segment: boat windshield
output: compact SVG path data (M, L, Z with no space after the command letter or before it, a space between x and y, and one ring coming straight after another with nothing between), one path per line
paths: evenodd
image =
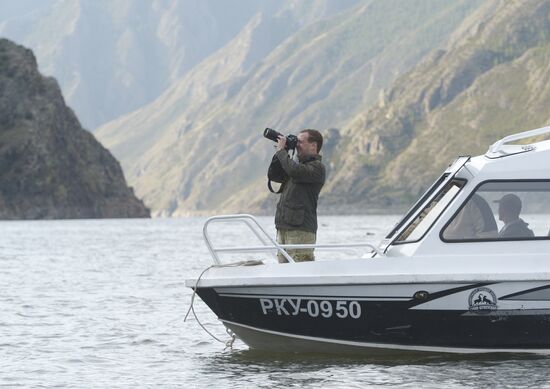
M411 222L396 239L395 243L402 243L419 241L431 227L437 219L459 192L464 185L466 181L458 179L453 179L445 184L443 188L426 204L422 210Z
M440 206L444 208L447 204L447 198L443 199L442 197L445 193L450 191L449 196L454 197L456 191L455 186L459 189L464 185L465 181L455 179L455 174L470 160L470 156L461 156L451 163L447 169L430 187L412 207L406 214L392 229L385 239L381 241L378 249L385 252L392 243L403 243L411 241L409 238L415 228L419 228L418 232L411 237L421 236L431 227L431 223L427 224L430 219L420 225L421 220L425 218L427 214L432 212L433 221L440 215L439 207L432 210L439 201L444 200Z
M397 232L410 218L427 200L442 184L447 178L449 174L444 174L438 178L432 185L411 208L400 220L393 228L386 237L386 239L391 239Z

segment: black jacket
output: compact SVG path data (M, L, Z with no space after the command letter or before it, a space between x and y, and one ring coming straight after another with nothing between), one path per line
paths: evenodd
M519 219L511 223L505 228L502 229L499 233L499 238L521 238L534 237L533 231L527 227L528 223L524 222L521 218L517 218Z
M326 172L320 155L306 157L297 162L291 159L286 150L280 150L275 153L288 177L284 184L284 188L277 206L275 218L275 225L278 230L301 230L315 233L317 230L317 215L316 211L319 194L322 187L324 185Z

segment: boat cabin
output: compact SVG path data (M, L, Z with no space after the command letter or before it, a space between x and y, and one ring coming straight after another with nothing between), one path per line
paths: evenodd
M422 256L437 253L441 255L525 253L528 242L529 252L547 251L550 247L550 139L526 145L509 144L507 143L550 134L550 126L507 137L493 144L485 155L474 157L459 157L430 188L390 232L378 247L379 252L389 256Z

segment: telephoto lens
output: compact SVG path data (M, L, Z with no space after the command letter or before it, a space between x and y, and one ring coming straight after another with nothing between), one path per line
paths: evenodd
M270 128L266 128L263 133L263 136L266 138L271 140L275 142L278 142L278 137L281 136L282 136L282 134Z
M278 137L280 136L284 136L284 135L270 128L266 128L263 133L264 137L271 140L275 142L278 142ZM298 140L297 136L290 134L286 136L286 144L285 149L288 150L293 150L296 148Z

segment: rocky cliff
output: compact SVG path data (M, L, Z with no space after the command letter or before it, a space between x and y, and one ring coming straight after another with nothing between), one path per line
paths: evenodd
M177 216L199 213L226 212L268 212L276 200L267 194L265 172L273 151L272 144L260 136L266 126L294 133L301 128L339 128L377 102L381 88L389 87L399 75L415 66L429 51L444 44L462 23L465 17L480 8L482 3L469 0L442 0L415 1L383 0L379 1L365 1L332 17L311 24L299 30L252 65L249 60L269 18L259 14L230 42L182 77L154 102L97 130L96 135L121 162L130 183L158 215ZM330 157L339 133L332 131L332 141L327 142L323 153L326 161L332 164Z
M149 211L126 184L120 165L109 152L88 132L82 129L74 113L66 106L57 82L52 78L43 77L38 71L36 60L32 52L5 39L0 39L0 219L104 218L137 217L149 217Z
M188 64L186 73L171 72L171 86L153 102L98 129L94 134L121 162L128 180L157 215L170 216L227 212L270 212L277 199L266 191L265 170L273 150L271 143L260 136L265 126L293 132L305 127L321 128L328 137L322 155L329 168L329 179L321 194L321 212L368 212L376 210L396 212L410 204L457 154L476 155L485 152L489 144L506 135L548 124L550 57L550 0L371 0L340 2L341 8L326 11L330 1L297 2L291 0L271 3L275 7L259 8L234 25L233 34ZM120 72L126 65L109 61L108 74ZM111 10L105 15L128 15L125 10ZM78 2L84 9L98 2L82 0ZM156 72L147 71L148 76L156 86ZM136 49L148 51L135 36ZM115 53L128 53L120 44ZM134 88L122 94L134 97Z
M547 125L550 120L548 109L550 102L550 1L521 0L517 1L485 1L483 9L469 17L447 46L432 52L416 67L398 79L385 94L377 106L359 115L349 124L335 153L337 164L325 193L325 205L355 204L359 209L380 208L390 209L411 203L445 168L457 155L476 155L485 153L489 145L507 135Z

